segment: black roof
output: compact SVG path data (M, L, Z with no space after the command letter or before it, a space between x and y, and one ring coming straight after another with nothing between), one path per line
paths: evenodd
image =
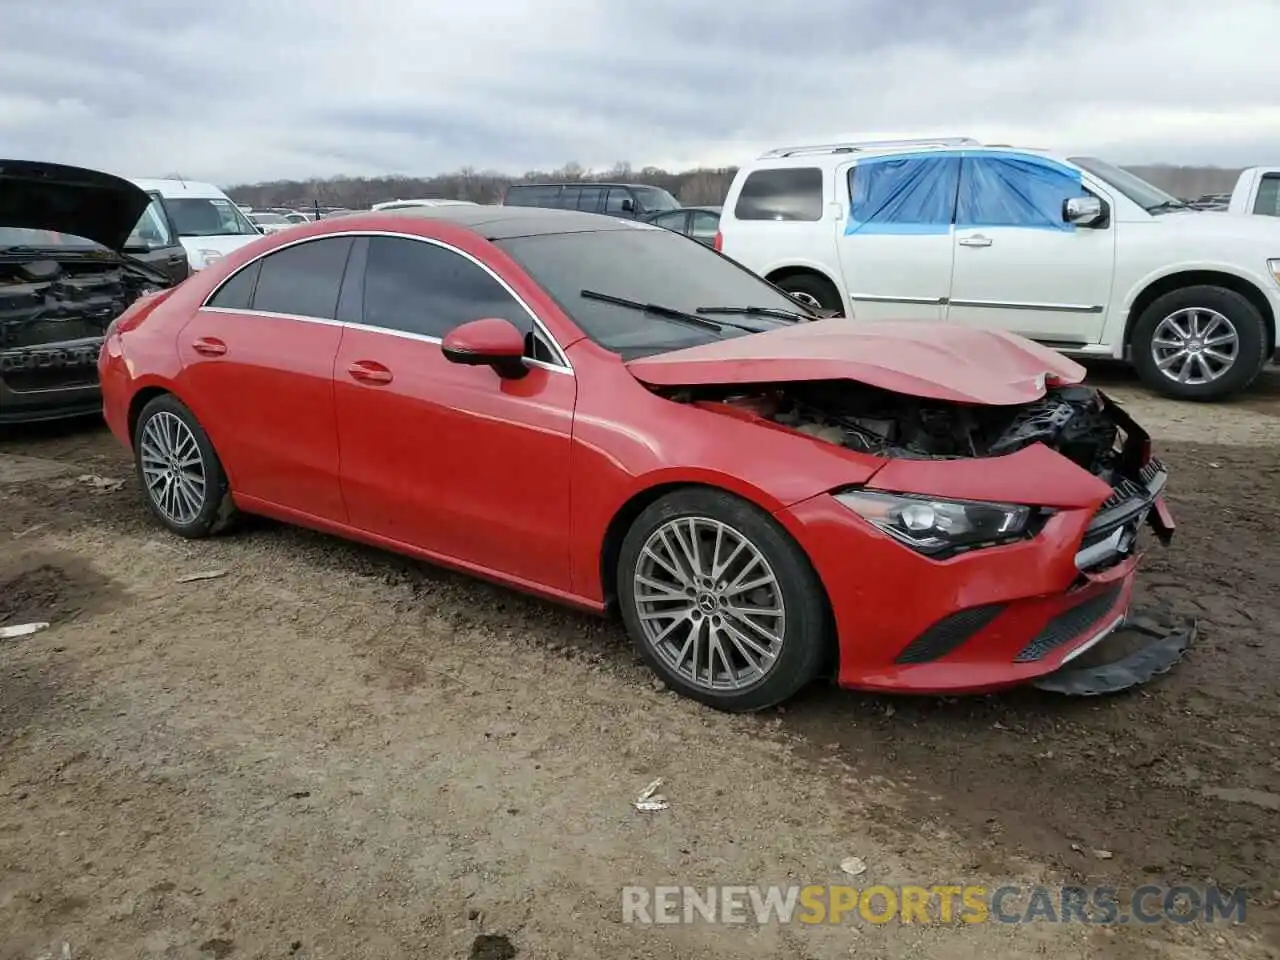
M575 186L606 187L621 187L635 189L662 189L651 184L588 180L580 180L524 182L512 184L507 189L521 189L552 186L556 187Z
M409 216L448 221L469 228L489 240L499 240L526 236L635 229L635 222L600 214L533 207L491 205L451 206L438 207L418 207L375 212L387 216Z

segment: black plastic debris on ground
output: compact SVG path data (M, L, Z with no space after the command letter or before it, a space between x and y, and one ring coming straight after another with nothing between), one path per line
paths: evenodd
M1198 626L1196 620L1182 621L1150 613L1133 615L1113 633L1081 657L1079 663L1070 662L1060 669L1033 682L1037 689L1070 696L1094 696L1118 693L1134 688L1169 670L1184 657L1197 636ZM1104 659L1112 651L1116 651L1114 659Z
M469 956L469 960L513 960L518 955L514 946L506 936L498 934L482 934L477 936L473 942Z

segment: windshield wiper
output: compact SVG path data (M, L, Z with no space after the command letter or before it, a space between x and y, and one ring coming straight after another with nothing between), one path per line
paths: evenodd
M1189 209L1187 204L1179 200L1172 199L1152 205L1146 208L1146 211L1151 214L1159 213L1177 209Z
M588 289L582 289L579 294L584 298L594 300L632 309L685 323L689 325L720 332L723 328L721 324L703 317L659 304L643 302L615 296Z
M711 306L707 307L697 307L697 314L738 314L752 316L760 316L788 320L794 322L808 322L818 318L812 316L779 308L755 306Z

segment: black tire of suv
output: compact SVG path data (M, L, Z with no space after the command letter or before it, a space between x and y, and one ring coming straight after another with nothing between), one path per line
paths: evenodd
M801 301L811 306L805 298L812 298L821 309L838 311L838 315L844 316L844 307L839 291L828 279L815 273L801 273L789 276L777 282L777 287L793 297L799 294Z
M650 505L634 521L623 542L618 563L616 585L623 620L640 656L669 687L710 707L727 712L747 712L763 710L787 700L818 676L825 666L832 647L832 628L824 588L804 551L780 525L759 508L731 494L708 488L690 487L673 491ZM635 597L634 578L646 542L657 529L681 517L710 519L724 523L746 538L771 566L787 615L781 649L772 668L752 685L738 690L714 690L694 684L673 670L660 656L645 635Z
M1140 377L1149 387L1171 398L1193 401L1211 401L1221 399L1246 389L1262 371L1266 360L1267 329L1262 315L1248 299L1233 290L1213 285L1195 285L1172 291L1157 298L1140 315L1131 337L1132 362ZM1161 321L1177 311L1189 308L1202 308L1216 311L1226 317L1234 327L1238 338L1239 348L1233 365L1217 379L1204 384L1180 384L1161 372L1152 353L1152 339Z
M229 482L218 456L210 440L194 415L184 404L171 394L164 394L153 399L144 406L138 417L134 431L134 443L135 465L140 485L151 513L171 532L188 539L198 539L218 534L232 526L239 515L230 495ZM142 445L140 441L147 421L162 413L167 413L180 420L191 432L199 452L205 476L205 490L204 499L197 514L189 523L179 523L164 514L149 491L142 466Z

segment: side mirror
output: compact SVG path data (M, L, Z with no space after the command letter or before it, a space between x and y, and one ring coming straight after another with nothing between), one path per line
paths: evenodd
M441 347L444 357L451 362L465 365L490 366L503 379L519 379L528 373L524 360L525 338L509 320L498 318L485 318L464 323L450 331L443 339Z
M1063 218L1065 222L1084 227L1091 227L1096 225L1104 218L1104 211L1102 202L1099 198L1090 196L1068 198L1064 203L1063 210Z
M635 201L631 198L624 198L621 202L621 211L627 213L634 213L636 208L635 205Z

